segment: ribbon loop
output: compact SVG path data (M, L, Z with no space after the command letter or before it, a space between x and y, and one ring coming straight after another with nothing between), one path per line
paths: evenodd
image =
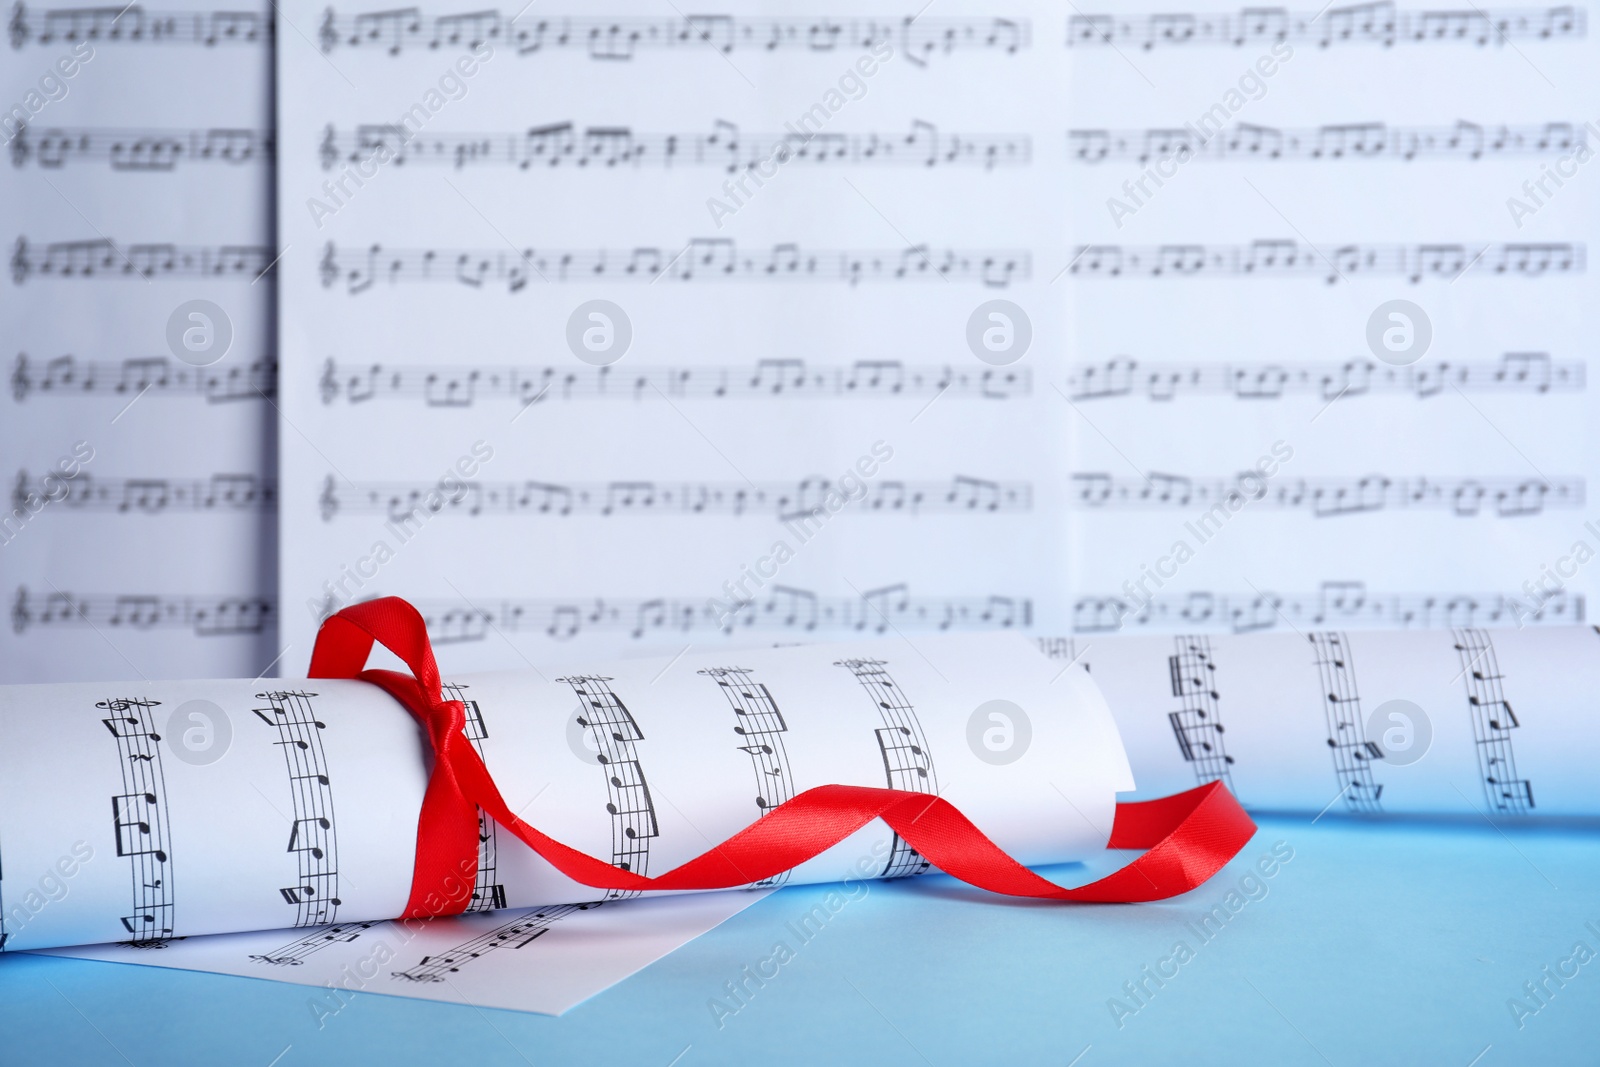
M936 867L975 886L1001 894L1064 902L1141 902L1163 899L1192 890L1222 868L1254 836L1255 825L1219 780L1156 800L1118 804L1107 848L1148 850L1129 864L1096 881L1074 889L1054 885L1008 856L946 799L872 786L823 785L802 792L712 849L657 877L646 877L582 853L532 828L510 811L477 752L465 737L463 704L442 699L441 681L422 617L411 604L392 596L348 607L324 621L313 650L310 678L358 678L378 685L408 709L427 731L434 759L419 821L412 892L403 918L459 914L469 904L476 871L479 811L505 827L564 875L584 885L607 890L707 890L739 887L767 879L817 856L875 819L881 819ZM413 673L363 669L375 642L395 653Z

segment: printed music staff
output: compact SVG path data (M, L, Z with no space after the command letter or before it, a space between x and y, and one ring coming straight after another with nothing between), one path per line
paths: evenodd
M296 882L279 890L284 902L296 907L295 927L333 923L340 903L337 842L331 776L321 737L328 725L319 718L310 700L318 694L296 691L258 693L258 698L268 701L268 707L254 709L254 715L276 731L288 778L293 812L286 851L296 857Z
M1509 518L1537 515L1548 509L1574 509L1583 506L1586 486L1582 478L1557 478L1549 482L1534 478L1498 477L1392 477L1378 474L1348 477L1281 477L1269 480L1252 471L1232 478L1200 478L1152 473L1148 479L1120 478L1105 473L1073 473L1073 501L1076 507L1109 510L1156 508L1212 507L1245 500L1250 506L1307 511L1320 518L1393 510L1447 510L1460 517L1487 515Z
M755 782L755 804L760 817L791 799L796 793L788 752L784 740L788 726L768 687L754 680L749 668L705 668L697 672L715 681L736 717L733 732L740 743L737 747L749 757ZM786 883L792 872L785 871L752 884L752 888L776 887Z
M48 557L21 568L3 590L16 654L0 651L0 679L14 683L75 676L118 677L110 663L128 666L111 643L94 650L76 638L98 630L139 646L140 671L150 676L252 677L277 654L275 440L277 381L274 167L277 154L274 65L276 9L266 2L161 4L158 0L5 0L15 98L0 131L12 227L1 247L14 296L0 332L11 344L3 355L14 460L5 476L6 511L19 499L50 502L36 532ZM38 478L53 464L51 438L116 436L116 466L52 485L58 496L41 495ZM191 855L184 882L198 874Z
M884 765L886 785L893 789L937 795L939 787L931 753L920 721L913 707L888 671L886 661L874 659L848 659L835 663L855 676L875 706L883 726L873 731ZM926 873L932 865L896 833L893 839L891 853L879 877L892 878Z
M1181 709L1169 713L1168 717L1183 759L1194 765L1198 785L1221 779L1234 792L1230 769L1235 760L1226 752L1224 727L1220 717L1215 665L1208 639L1196 636L1175 637L1175 654L1167 658L1172 695L1182 703Z
M418 7L343 14L329 9L317 33L323 52L342 48L380 50L394 56L409 48L475 48L486 44L509 43L518 55L529 56L549 51L580 50L596 61L630 61L638 51L674 50L699 51L709 46L721 52L798 50L804 52L869 51L886 43L914 62L924 63L933 55L976 50L1012 54L1032 43L1029 22L1000 18L945 18L912 14L902 18L838 18L822 16L799 18L753 18L703 14L653 19L619 16L522 16L522 11L508 15L492 9L457 15L424 15Z
M646 400L658 398L782 400L791 397L890 397L929 398L943 394L953 398L1004 399L1031 394L1032 374L1026 367L980 368L910 364L897 360L862 360L849 365L815 365L800 359L765 359L742 365L628 368L553 366L342 364L327 360L319 384L322 401L330 404L342 396L352 405L374 400L414 399L431 408L467 408L485 400L512 399L524 404L585 399ZM25 360L17 366L26 383Z
M637 743L645 739L630 710L609 686L610 677L584 675L555 679L570 685L582 703L574 721L588 733L596 754L595 758L605 774L608 798L605 807L612 821L612 865L639 874L648 874L650 840L660 835L656 812L639 758ZM638 897L639 891L611 890L605 894L606 901Z
M1403 277L1412 284L1439 279L1452 281L1466 274L1535 278L1582 273L1586 270L1585 246L1575 242L1486 244L1449 243L1404 245L1349 244L1323 247L1304 245L1292 239L1267 239L1244 245L1177 244L1154 246L1089 245L1077 246L1067 272L1077 277L1094 279L1227 277L1232 278L1319 278L1329 284L1367 277Z
M1511 733L1521 725L1505 696L1502 675L1490 633L1483 629L1463 629L1455 630L1455 648L1459 656L1471 719L1480 774L1483 782L1485 800L1490 810L1500 813L1529 814L1535 807L1532 782L1518 776Z
M926 632L959 629L1027 629L1033 627L1031 599L1009 596L913 596L905 583L865 590L858 596L822 596L813 591L778 585L752 599L726 603L686 597L662 597L646 599L475 599L469 604L459 601L416 600L434 643L485 641L493 632L541 634L558 642L591 632L622 633L635 640L664 633L810 632L830 629L882 635L891 629Z
M56 500L66 511L158 514L182 511L211 512L276 512L277 489L275 480L250 474L216 474L204 479L141 478L98 478L87 470L64 482L66 493L52 496L51 487L42 480L35 482L25 471L18 474L11 500L19 507L36 498Z
M1076 14L1068 16L1068 47L1126 46L1149 50L1159 47L1261 45L1284 41L1327 48L1340 45L1431 45L1465 43L1481 47L1580 39L1586 33L1586 11L1571 5L1488 10L1475 7L1431 10L1400 9L1390 0L1383 0L1290 13L1286 8L1246 8L1234 13L1185 13L1138 15Z
M1315 633L1307 635L1320 676L1328 734L1327 741L1345 809L1352 812L1376 813L1381 811L1382 785L1373 778L1373 763L1382 761L1383 753L1380 745L1365 738L1364 717L1347 639L1342 633Z
M274 156L274 134L271 130L227 129L160 130L38 127L20 123L9 144L12 164L20 168L31 162L43 169L60 169L70 162L106 162L113 171L173 171L181 164L220 163L232 165L259 164L270 167Z
M523 949L548 932L553 925L569 915L599 907L602 902L598 902L543 908L505 923L444 953L422 957L418 964L408 969L391 972L391 977L417 983L443 983L449 980L445 975L457 973L465 965L501 948Z
M1569 625L1585 621L1585 596L1564 591L1530 604L1524 595L1507 593L1422 593L1408 594L1369 592L1364 582L1330 580L1315 593L1229 592L1196 591L1140 598L1108 594L1079 596L1073 603L1073 631L1079 633L1114 633L1125 630L1174 629L1240 633L1336 625L1378 629L1396 629L1482 626Z
M1397 366L1366 359L1331 362L1147 363L1121 356L1100 363L1075 365L1068 370L1067 391L1072 400L1095 400L1141 395L1154 402L1194 396L1229 395L1241 400L1275 400L1288 395L1314 395L1326 401L1366 395L1409 394L1423 400L1456 388L1464 392L1548 394L1586 389L1586 365L1581 361L1556 361L1544 352L1508 352L1498 362L1430 361Z
M810 131L742 133L736 125L718 121L711 132L650 133L623 126L577 126L571 122L541 124L522 131L485 133L414 131L404 124L362 124L346 132L327 126L318 154L325 171L342 163L357 164L376 158L397 164L444 165L459 169L481 165L509 166L521 169L600 169L690 166L712 166L733 174L760 164L797 162L809 166L978 166L984 168L1027 165L1031 159L1031 140L1027 135L942 132L931 123L915 121L909 133Z
M1003 482L959 475L944 481L877 480L854 499L825 477L807 477L794 482L677 484L651 481L616 481L607 483L501 482L464 481L416 486L354 483L341 486L333 475L327 476L319 502L323 519L328 522L340 515L385 514L394 522L406 522L418 514L553 516L702 515L771 514L780 521L801 520L837 510L875 514L1013 513L1032 509L1032 487L1026 483ZM78 498L77 484L90 478L86 473L72 482L71 506ZM118 510L128 510L128 490L119 497ZM168 504L164 496L147 510L159 510ZM840 508L829 506L838 499L849 501Z
M172 876L171 827L161 755L161 735L155 731L151 709L160 705L160 701L121 698L97 702L94 707L108 714L102 721L115 740L121 769L119 792L110 798L116 856L127 858L131 867L132 912L120 919L132 947L162 948L175 931L174 918L175 903Z
M25 353L19 353L10 379L13 397L19 404L34 396L41 399L87 396L133 397L148 394L155 397L201 397L213 404L255 399L269 399L277 396L277 361L268 357L247 363L232 362L200 368L165 356L133 357L117 361L83 360L69 354L49 359L35 366Z
M1141 164L1164 160L1249 161L1307 161L1449 159L1466 161L1517 156L1561 156L1592 145L1592 131L1582 124L1563 121L1521 125L1481 124L1463 121L1449 127L1414 127L1372 122L1282 128L1243 123L1215 130L1196 127L1129 129L1069 129L1069 160L1090 165L1107 160L1132 161Z
M450 282L478 289L493 281L515 294L531 283L618 281L648 284L661 280L680 282L766 282L827 281L855 285L862 282L961 281L998 289L1030 277L1031 259L1027 250L989 251L945 249L915 246L900 250L808 251L793 243L774 245L768 252L740 252L731 239L695 238L678 251L658 246L637 246L631 249L521 250L386 249L377 243L364 250L340 249L328 242L318 271L324 288L342 280L351 295L363 293L380 280L390 285L402 283ZM110 252L84 249L75 258L63 250L60 259L28 260L21 245L12 265L19 284L33 264L61 274L111 267Z
M57 590L36 598L25 586L19 586L12 601L11 620L13 631L20 635L31 629L81 626L123 628L138 630L175 628L191 630L198 637L262 634L277 623L277 612L274 600L256 596L224 596L202 597L143 594L77 595Z
M57 279L124 279L163 280L177 278L242 278L250 282L272 273L277 254L271 248L236 246L180 246L172 244L131 244L120 247L108 238L50 243L40 247L32 246L25 237L19 237L14 247L11 263L13 281L20 286L32 278L42 281Z
M264 954L257 954L250 957L252 961L281 966L303 966L308 958L320 950L339 944L345 944L358 940L363 933L382 924L378 921L363 921L365 922L335 924L292 941L280 948Z
M478 913L506 907L506 888L498 880L498 824L486 813L480 809L478 814L479 832L479 860L471 898L465 911ZM489 737L480 702L467 696L465 685L443 683L442 689L445 699L461 701L465 719L463 731L481 758L485 757L484 741Z
M19 0L13 7L8 29L12 48L18 50L31 44L44 45L89 41L97 45L199 45L203 46L271 44L273 37L273 17L270 11L161 12L148 10L137 4L49 9L31 11Z

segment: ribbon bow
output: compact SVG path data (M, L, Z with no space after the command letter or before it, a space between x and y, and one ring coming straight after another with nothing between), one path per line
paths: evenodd
M810 860L878 817L936 867L973 885L996 893L1063 902L1145 902L1191 891L1223 867L1254 836L1255 825L1220 781L1156 800L1118 804L1107 848L1148 850L1127 865L1088 885L1068 889L1047 881L1009 857L947 800L904 790L833 784L807 789L710 850L661 875L646 878L571 848L523 822L509 809L477 752L464 735L464 704L441 699L441 680L421 614L404 599L388 597L345 608L325 621L315 642L309 674L313 678L357 678L378 685L406 707L427 731L435 759L420 812L412 889L403 918L460 914L470 901L477 861L479 808L566 876L582 884L605 890L712 890L750 885ZM392 651L410 668L411 674L364 668L375 641Z

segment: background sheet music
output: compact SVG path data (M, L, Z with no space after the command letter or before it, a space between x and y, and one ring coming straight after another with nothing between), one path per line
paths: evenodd
M8 11L8 38L0 53L5 158L0 174L8 270L0 294L5 380L0 430L5 498L0 529L0 589L6 613L0 632L0 682L142 677L253 676L273 666L276 656L276 366L271 204L273 150L270 10L227 11L183 1L154 11L139 5L85 8L15 3Z

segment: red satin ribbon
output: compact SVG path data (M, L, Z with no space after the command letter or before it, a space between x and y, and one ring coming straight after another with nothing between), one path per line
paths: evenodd
M569 878L594 888L622 890L710 890L748 885L780 873L820 854L878 817L935 866L971 884L997 893L1065 902L1143 902L1175 896L1201 885L1244 847L1257 828L1220 781L1153 801L1118 804L1107 848L1149 850L1128 865L1090 884L1070 889L1050 883L1009 857L949 802L920 793L873 787L826 785L806 790L707 852L658 877L644 877L580 852L523 823L507 806L479 756L465 735L463 703L441 700L441 681L421 615L405 600L389 597L348 607L325 621L315 642L310 669L311 678L358 678L380 686L407 708L427 730L435 758L419 819L413 887L403 918L459 914L469 903L476 867L480 808ZM363 669L375 641L396 654L413 674Z

